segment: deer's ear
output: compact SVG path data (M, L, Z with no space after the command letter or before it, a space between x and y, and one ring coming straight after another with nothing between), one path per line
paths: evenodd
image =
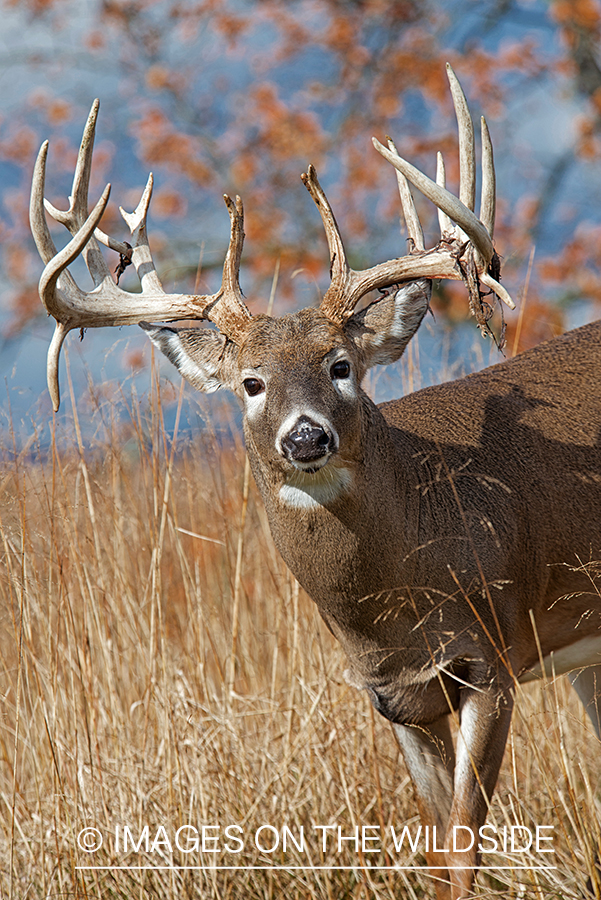
M373 303L359 313L352 316L344 328L359 350L366 368L388 364L399 359L408 343L417 330L428 308L431 294L431 281L424 279L404 284L395 292Z
M204 392L213 392L222 387L230 387L235 355L237 351L234 345L221 333L212 329L174 329L163 326L155 326L145 322L139 322L140 326L144 329L153 342L176 367L182 376L192 384L195 388Z

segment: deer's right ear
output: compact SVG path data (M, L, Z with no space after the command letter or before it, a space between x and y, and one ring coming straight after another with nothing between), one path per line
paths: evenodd
M421 279L403 284L393 293L374 302L359 313L355 314L346 325L346 330L360 351L366 368L376 365L386 365L399 359L408 343L415 333L429 307L431 292L431 280Z
M152 341L176 367L182 376L197 389L204 392L213 392L222 387L230 387L230 376L234 362L233 354L237 352L235 347L222 333L212 329L173 329L168 327L152 325L146 322L139 322L140 326L144 329Z

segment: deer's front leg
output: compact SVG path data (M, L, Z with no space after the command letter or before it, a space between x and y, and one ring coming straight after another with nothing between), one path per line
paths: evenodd
M479 858L478 845L480 841L479 829L485 822L488 808L497 780L504 753L512 713L513 699L509 689L503 692L492 688L481 690L466 688L462 693L460 708L460 728L457 740L457 755L454 779L454 794L444 846L448 849L447 858L453 900L466 897L470 892Z
M437 843L442 849L453 801L453 774L455 766L455 758L448 716L445 716L426 726L407 726L393 723L393 728L412 782L421 820L423 826L436 827ZM432 844L428 841L429 849L426 858L435 880L437 900L450 900L450 889L446 868L447 862L445 852L432 852Z
M469 894L478 862L479 829L485 822L489 802L495 787L504 752L512 712L512 698L510 692L502 693L495 690L466 688L462 693L460 708L460 729L457 742L457 759L455 763L448 717L444 717L425 727L393 725L413 786L422 824L431 828L436 825L436 841L431 830L430 848L426 858L435 880L437 900L457 900Z

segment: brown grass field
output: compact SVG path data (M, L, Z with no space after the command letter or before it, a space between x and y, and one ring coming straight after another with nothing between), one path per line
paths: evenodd
M265 898L431 898L434 884L426 871L383 867L424 865L421 848L395 851L389 829L419 826L412 791L389 725L372 712L367 696L344 683L344 656L275 551L259 496L245 469L244 449L219 400L184 394L203 427L192 440L163 425L164 410L180 401L154 378L150 398L140 403L133 392L108 399L94 389L71 405L72 428L57 429L51 449L40 449L53 421L32 426L29 446L16 453L9 433L3 436L0 503L0 898ZM525 867L479 872L476 896L512 898L582 898L589 878L593 897L600 897L601 884L593 862L599 843L599 743L564 678L520 690L504 765L488 821L498 826L553 826L555 854L490 854L490 865ZM332 829L324 852L317 826L340 826L345 837L366 826L383 840L357 849L353 841L342 842L340 852ZM97 852L84 852L82 831L96 827L104 842ZM205 836L205 846L194 847L192 829L183 829L177 848L175 833L186 824ZM302 827L307 841L300 851L291 838L283 851L284 825L298 842ZM137 846L122 847L125 825Z

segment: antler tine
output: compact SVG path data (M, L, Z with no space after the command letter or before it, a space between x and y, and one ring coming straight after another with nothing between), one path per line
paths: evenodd
M243 297L239 283L239 271L245 235L244 230L244 212L241 197L237 194L234 201L225 193L223 198L229 213L231 230L230 235L230 241L223 268L222 285L224 291L234 296L243 307L247 314L250 315L243 301Z
M488 127L483 115L481 121L482 172L481 202L480 209L480 219L492 239L494 233L496 202L496 182L492 143Z
M242 339L252 317L245 303L239 283L239 271L244 240L244 214L242 199L237 195L234 202L227 194L223 196L230 218L230 241L224 263L221 288L216 294L209 297L203 311L203 317L211 320L222 332L235 341Z
M45 264L49 263L58 251L50 234L44 210L45 174L49 142L45 141L42 145L38 154L34 168L30 201L30 227L40 256Z
M57 321L55 332L49 348L47 360L47 383L54 410L58 411L60 404L60 394L58 372L60 353L65 337L71 329L76 326L69 321L62 303L57 301L56 289L59 278L63 279L69 295L81 293L66 268L80 253L89 240L107 205L110 193L110 184L106 187L99 201L83 226L61 252L57 253L49 233L42 205L43 191L43 170L32 193L31 208L31 225L39 252L44 260L48 259L47 263L40 279L39 288L40 297L49 314L53 315ZM47 147L47 141L40 154L43 169ZM53 248L55 255L50 254Z
M71 329L62 323L57 321L53 337L50 344L47 357L47 385L53 408L56 413L59 409L60 405L59 368L60 353L65 339Z
M492 143L489 130L484 116L481 116L481 125L482 169L482 178L480 212L480 219L492 238L494 233L496 209L496 179ZM479 273L481 282L490 289L510 308L515 308L515 304L506 290L492 275L488 270Z
M131 213L126 212L121 206L119 209L122 217L128 226L131 234L133 247L130 249L126 247L118 251L121 255L131 259L141 283L142 291L150 291L160 294L164 294L163 286L158 276L151 253L147 233L147 218L153 191L153 176L151 172L140 200L135 210ZM118 249L109 237L108 246L112 245L112 249ZM104 242L102 237L97 233L97 237Z
M69 229L77 231L82 226L88 215L88 197L96 124L100 105L98 97L93 102L84 130L78 153L70 198L69 208L65 211L59 210L45 200L45 207L55 220Z
M354 305L348 296L350 269L347 261L345 249L336 219L326 195L318 179L316 171L313 165L309 165L307 172L301 175L301 179L318 208L325 232L329 250L331 284L322 300L321 307L327 315L336 320L343 321L354 311Z
M47 212L58 222L66 227L74 235L80 230L88 218L88 199L96 126L100 104L99 99L95 99L89 113L78 152L68 210L59 210L46 200L44 202ZM107 279L111 279L110 270L95 240L90 239L82 252L88 269L95 285L98 286Z
M49 142L45 141L41 147L34 168L30 201L30 227L40 256L46 265L56 256L57 250L49 230L45 213L45 203L44 198L46 166ZM65 271L62 278L72 291L76 291L77 287L69 272ZM45 305L45 300L41 298Z
M473 211L475 202L475 183L476 179L474 135L473 123L465 95L457 78L451 66L447 63L446 68L454 106L458 128L459 146L460 178L459 199L469 210Z
M437 208L440 232L443 239L447 236L452 236L453 232L453 226L450 218L439 208ZM446 188L446 176L444 160L442 153L438 151L437 156L437 162L436 183L443 188Z
M414 249L418 251L423 251L425 247L423 231L408 182L406 178L400 171L396 170L397 182L402 209L409 236L413 243ZM387 140L388 146L392 152L397 153L396 147L392 139L388 136Z

